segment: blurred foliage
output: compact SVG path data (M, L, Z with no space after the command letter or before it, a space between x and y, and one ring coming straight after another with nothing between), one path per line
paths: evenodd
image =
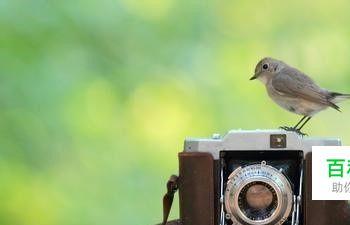
M87 1L49 0L0 0L0 190L0 225L108 225L112 224L125 225L154 224L161 220L161 199L168 176L177 172L177 152L181 151L184 138L188 136L207 136L215 132L223 134L230 129L276 128L280 125L293 124L300 118L279 108L268 98L261 83L248 81L258 60L266 55L284 60L309 74L324 87L350 93L350 13L350 2L345 0L323 1L286 1L185 0L91 0ZM343 103L343 114L330 110L323 112L311 121L305 131L314 136L336 136L349 143L348 121L350 114L350 103ZM171 217L176 219L178 212L176 204Z

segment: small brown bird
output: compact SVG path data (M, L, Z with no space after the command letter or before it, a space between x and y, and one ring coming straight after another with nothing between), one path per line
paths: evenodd
M301 130L308 121L317 113L329 107L333 108L340 111L340 107L336 104L350 98L350 94L344 94L327 90L320 87L310 78L308 76L297 69L292 67L281 61L267 57L259 61L259 62L256 66L254 75L250 80L258 79L265 85L269 96L273 101L283 108L289 111L303 116L303 118L293 127L284 126L279 128L289 131L294 131L302 135L307 135L301 132Z

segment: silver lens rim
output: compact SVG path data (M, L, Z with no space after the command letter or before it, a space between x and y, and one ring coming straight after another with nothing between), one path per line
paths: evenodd
M273 167L263 163L261 164L256 164L244 167L239 167L231 173L228 180L224 198L225 198L225 205L226 211L234 224L237 225L249 224L253 225L270 224L282 224L287 219L291 212L293 203L293 193L289 181L280 171ZM252 182L262 182L271 186L277 194L277 207L270 217L262 220L253 220L247 217L242 211L239 206L238 197L244 187Z

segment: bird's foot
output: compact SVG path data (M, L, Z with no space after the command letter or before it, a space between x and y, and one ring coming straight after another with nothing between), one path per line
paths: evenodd
M290 127L284 126L279 128L286 131L292 131L296 132L297 129L293 128L295 127Z
M303 137L303 136L307 136L309 135L300 131L302 130L297 129L295 132Z
M297 133L298 135L305 136L309 136L305 133L301 132L301 130L294 127L282 126L278 128L285 130L286 131L291 131Z

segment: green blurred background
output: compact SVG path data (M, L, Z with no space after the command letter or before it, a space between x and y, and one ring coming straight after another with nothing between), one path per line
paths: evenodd
M180 0L91 0L87 1L49 0L0 0L0 225L138 225L155 224L161 220L161 201L168 175L177 172L177 154L182 148L184 138L188 136L209 136L213 133L224 133L231 129L276 128L281 125L293 125L300 118L279 108L268 97L261 83L248 81L258 60L267 55L281 59L309 74L323 86L337 91L350 92L350 2L345 0L323 1L286 1ZM323 112L311 121L305 131L313 136L342 138L345 145L350 143L349 121L350 115L350 102L342 104L343 113L330 110ZM170 218L177 218L177 203Z

